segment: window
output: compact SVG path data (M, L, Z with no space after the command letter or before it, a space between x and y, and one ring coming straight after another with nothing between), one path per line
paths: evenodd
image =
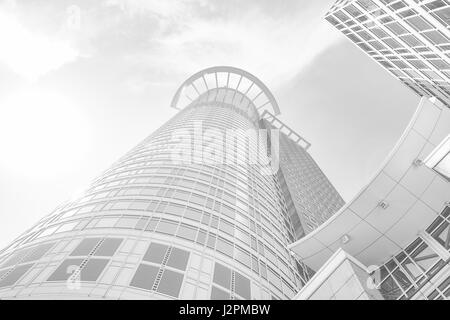
M398 23L396 22L392 22L394 23L387 24L386 27L392 31L392 32L398 36L401 35L408 33L408 31L402 26Z
M166 265L183 271L186 270L187 264L189 257L190 253L184 250L176 248L173 248L170 255L169 259Z
M233 257L233 244L220 237L219 237L217 241L217 243L216 250L230 257Z
M55 244L53 243L48 243L50 244L45 244L37 246L36 248L21 261L21 263L38 260L45 255L45 253Z
M126 228L124 229L134 228L139 218L135 217L124 217L120 219L116 225L115 228Z
M421 17L419 16L414 16L416 17L408 18L406 21L414 28L419 31L421 31L428 30L433 28L433 26L431 25Z
M143 230L147 224L148 222L148 218L144 217L142 218L136 223L135 228L135 229L139 230Z
M230 293L227 292L214 286L213 285L211 292L211 300L229 300L230 298Z
M393 276L390 276L381 284L379 289L384 299L389 300L396 300L402 293L402 292L399 287L395 281L392 277Z
M194 241L196 237L197 231L197 229L183 224L179 227L177 234L177 238L178 237L192 241Z
M62 225L56 232L56 233L60 233L74 230L76 226L77 226L79 222L77 221L78 222L67 223Z
M106 238L102 243L99 248L95 251L94 255L97 256L113 256L116 251L120 245L122 241L122 239L116 238Z
M244 298L248 300L252 298L251 297L250 280L239 273L235 271L235 292Z
M433 238L441 244L441 246L450 251L450 222L449 224L450 207L446 207L441 214L430 226L427 231Z
M146 231L154 231L157 224L159 220L158 218L151 218L146 228Z
M131 210L145 211L148 207L149 206L149 202L139 201L133 201L135 202L131 202L128 209Z
M198 210L188 207L184 215L184 219L185 218L196 221L200 221L202 216L202 212Z
M156 243L151 243L147 251L144 256L143 260L150 262L156 263L157 264L161 264L163 261L164 257L165 257L168 246Z
M99 238L86 238L81 241L81 242L74 250L71 254L71 256L86 256L90 254L90 253L98 243L101 239Z
M159 284L157 290L160 293L166 294L173 297L178 297L182 283L184 275L177 272L165 269Z
M403 39L402 40L410 46L413 47L424 46L425 44L423 43L418 39L414 36L412 35L405 35L399 38Z
M233 236L234 234L234 226L230 223L222 219L221 218L220 225L219 230L220 230L228 234Z
M48 279L47 281L65 281L69 279L78 269L82 263L83 263L84 259L79 258L77 259L68 259L63 262L53 273ZM102 259L90 259L82 269L80 273L80 281L96 281L110 260Z
M185 210L185 207L183 206L172 204L168 204L166 208L165 209L165 213L174 215L178 216L182 216Z
M67 259L63 261L60 265L52 274L48 279L47 281L66 281L77 269L81 264L84 260L84 259L79 258L77 259Z
M423 270L423 272L429 271L433 267L439 262L439 256L425 243L421 243L417 249L411 254L411 257L416 264Z
M95 228L110 228L114 227L114 225L118 222L118 218L111 217L109 218L101 218L95 226Z
M96 281L106 266L108 264L109 260L103 259L90 259L81 271L81 281Z
M165 220L161 220L157 227L156 231L160 233L168 234L170 235L174 235L178 225L172 222L167 221Z
M240 248L236 246L235 255L235 259L244 265L250 268L251 268L251 262L250 253L247 252L247 251Z
M428 157L425 161L425 164L436 172L450 182L450 134L442 142Z
M32 264L27 264L29 265L23 265L19 266L10 272L5 278L0 281L0 288L3 287L14 285L32 266Z
M373 10L378 8L378 6L370 0L359 0L358 3L361 6L366 10L369 12Z
M159 268L157 267L141 264L138 268L130 284L130 286L131 286L147 290L152 290L153 285L157 275L159 271Z
M197 237L196 242L202 245L204 245L206 240L206 232L202 230L201 229L198 233Z
M243 242L248 245L250 245L250 237L248 233L237 227L236 228L235 233L235 237Z
M423 35L427 38L433 43L437 45L443 44L447 44L449 41L450 40L441 33L437 31L427 31L429 32L424 32Z
M434 11L434 15L435 13L443 22L449 26L450 24L450 6L449 8L441 9L443 10Z
M213 282L225 288L230 289L231 285L231 270L228 268L216 262L214 271Z

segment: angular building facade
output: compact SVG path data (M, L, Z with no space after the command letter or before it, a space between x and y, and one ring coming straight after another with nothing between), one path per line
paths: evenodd
M447 148L441 157L444 161L450 154L450 144L441 143L450 139L450 109L442 104L434 103L427 98L423 98L410 122L394 148L370 181L354 198L323 224L305 237L289 246L300 260L314 271L315 275L300 292L296 299L371 299L402 300L413 299L443 300L450 298L450 188L449 161L437 168L428 165L428 158L443 148ZM374 281L369 283L367 279L369 274ZM349 263L356 266L349 269Z
M450 2L446 0L345 0L336 2L325 18L360 48L397 78L419 95L429 97L435 97L450 108Z
M262 82L243 70L227 67L216 67L196 73L180 87L173 100L172 107L180 110L178 114L128 153L105 172L77 199L60 206L0 252L0 298L44 299L291 299L310 278L310 270L293 257L287 246L310 232L343 205L342 199L308 153L308 143L276 119L279 109L274 97Z
M349 1L337 1L325 18L363 50L417 93L424 96L410 122L394 148L370 181L353 199L319 227L306 236L289 246L300 260L314 271L315 275L297 295L295 299L325 299L448 300L450 296L450 102L449 98L450 76L449 32L450 2L446 0L355 0Z

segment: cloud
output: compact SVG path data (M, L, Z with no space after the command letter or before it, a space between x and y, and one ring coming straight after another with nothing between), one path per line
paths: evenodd
M151 29L136 31L133 36L140 32L142 40L137 50L129 46L125 54L127 61L143 67L142 72L147 68L151 77L152 73L173 75L188 74L213 65L231 65L243 68L258 75L273 86L279 85L295 76L313 61L316 56L338 41L339 35L323 19L323 15L327 8L327 3L315 4L303 2L300 6L297 1L292 1L287 5L272 1L239 1L167 0L163 1L151 0L107 0L106 6L120 8L129 19L136 21L136 17L146 17L156 22Z
M6 65L16 73L29 80L35 80L45 74L60 67L65 64L75 60L78 56L78 52L66 42L53 38L47 36L43 34L39 34L28 29L19 21L15 15L8 13L0 7L0 39L2 39L2 47L0 51L0 62Z
M131 15L151 13L155 14L163 18L173 18L177 17L186 16L187 11L194 5L208 6L208 1L204 0L163 0L165 1L157 0L106 0L105 3L106 6L115 6L119 7L128 14Z

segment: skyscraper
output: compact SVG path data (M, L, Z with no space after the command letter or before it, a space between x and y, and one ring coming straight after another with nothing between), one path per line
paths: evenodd
M351 0L341 0L336 2L326 16L327 20L370 56L419 95L429 97L435 97L450 108L450 2L446 0Z
M315 228L343 205L343 201L307 151L310 144L276 118L280 111L277 102L266 86L254 76L242 70L229 67L216 67L201 71L188 79L176 93L171 106L180 110L177 115L139 144L99 177L79 198L62 205L0 252L0 298L211 299L291 299L310 276L308 269L291 255L286 246Z

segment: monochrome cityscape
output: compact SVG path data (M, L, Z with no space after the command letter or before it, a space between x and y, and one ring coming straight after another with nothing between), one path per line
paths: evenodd
M177 114L148 136L101 174L75 198L60 205L0 251L0 299L114 299L247 300L448 300L450 293L450 0L338 0L324 17L324 23L328 22L375 61L420 97L420 103L398 141L369 182L347 203L309 152L314 146L302 132L296 132L281 117L283 107L255 70L245 70L232 66L214 66L201 70L192 70L166 106L177 110Z

